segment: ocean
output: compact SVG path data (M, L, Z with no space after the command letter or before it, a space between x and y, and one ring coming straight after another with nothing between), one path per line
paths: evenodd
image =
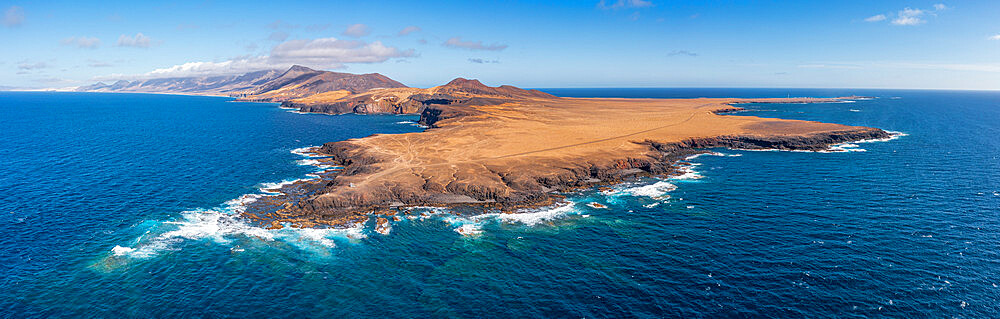
M419 132L416 115L342 115L298 114L269 103L236 103L227 98L144 94L0 92L0 316L5 317L866 317L995 317L1000 308L1000 92L840 89L541 89L560 96L678 98L708 97L875 96L851 103L741 105L750 110L731 115L810 120L875 127L900 133L895 139L838 145L835 152L792 152L716 149L691 159L687 173L668 179L641 179L605 190L589 189L569 194L567 203L514 215L456 216L440 209L423 209L429 216L395 222L387 235L373 231L373 222L344 230L266 230L234 217L248 201L264 196L273 185L304 178L318 170L296 149L378 133ZM608 208L588 207L594 201Z

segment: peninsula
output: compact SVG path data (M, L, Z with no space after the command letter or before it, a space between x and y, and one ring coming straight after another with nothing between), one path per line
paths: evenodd
M446 84L426 89L411 88L380 74L356 74L319 71L296 65L286 71L266 70L237 75L125 81L81 87L79 91L164 93L232 96L238 101L280 102L282 107L304 112L334 114L420 114L420 123L429 129L417 133L382 135L327 143L310 151L326 167L339 167L316 174L321 178L299 181L274 190L279 194L256 201L243 215L269 227L341 226L363 220L374 213L393 214L412 206L442 206L506 212L551 204L563 197L558 193L584 187L614 183L639 176L668 176L679 171L678 161L705 148L724 147L744 149L823 150L836 143L890 137L887 132L874 128L805 121L723 115L740 109L738 103L818 103L867 98L778 98L756 99L718 98L678 99L566 98L510 86L489 87L476 80L458 78Z
M725 99L717 98L679 99L565 98L510 86L490 87L477 81L458 78L445 85L427 89L405 88L379 88L360 93L334 92L285 102L286 107L297 107L303 111L327 113L376 112L406 113L420 112L420 123L429 127L424 132L373 136L328 143L312 151L323 164L342 167L319 174L320 178L283 186L281 194L259 202L243 215L273 228L288 224L297 227L339 226L368 219L372 214L394 215L414 206L470 207L504 212L550 204L562 198L558 192L611 183L639 176L667 176L678 172L678 161L702 148L725 147L744 149L825 150L832 144L865 139L887 138L888 132L874 128L805 121L722 115L737 110L740 103L789 103L836 102L840 99L793 98L785 99Z

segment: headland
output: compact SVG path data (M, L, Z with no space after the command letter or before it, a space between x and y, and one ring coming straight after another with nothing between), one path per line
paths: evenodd
M808 103L837 102L847 98L722 99L718 98L682 99L567 98L510 86L488 87L479 82L460 78L441 86L426 89L404 88L380 88L361 93L336 92L310 100L286 101L285 106L300 107L302 111L338 114L363 110L367 112L421 113L420 123L429 127L425 132L384 135L328 143L310 151L324 164L341 167L319 174L320 178L287 185L279 195L266 198L244 213L246 217L272 227L336 227L365 220L373 214L395 215L415 206L441 206L505 212L551 204L563 198L559 192L617 182L641 176L668 176L679 171L678 161L705 148L716 147L818 151L828 149L831 144L889 137L888 132L875 128L806 121L723 115L738 110L741 103Z

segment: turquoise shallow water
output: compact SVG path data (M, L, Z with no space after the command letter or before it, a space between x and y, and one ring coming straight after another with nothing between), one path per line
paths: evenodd
M371 224L345 231L265 231L230 217L243 194L258 194L266 184L305 177L317 168L302 164L293 149L377 133L415 132L414 116L375 116L294 114L265 103L232 103L223 98L128 94L42 93L0 93L0 297L0 311L7 317L92 316L96 317L481 316L489 317L536 316L807 316L988 317L1000 312L1000 218L1000 92L732 89L546 89L563 96L672 97L730 96L751 97L874 95L876 100L829 104L752 105L746 115L814 120L876 127L908 134L890 141L848 145L852 152L816 153L719 150L693 159L693 178L637 181L608 192L581 191L561 206L505 218L493 216L457 217L444 213L395 223L387 236L372 231ZM606 203L608 209L587 208L589 202ZM465 237L455 229L478 234Z

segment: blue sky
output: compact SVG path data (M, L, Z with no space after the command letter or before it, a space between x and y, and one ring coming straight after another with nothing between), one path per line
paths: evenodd
M393 1L276 1L253 3L240 1L108 2L93 5L70 1L0 1L0 38L5 45L0 52L0 86L29 88L68 87L112 80L230 73L300 64L320 69L357 73L380 72L411 86L424 87L442 84L456 77L478 78L489 85L510 84L525 87L796 87L1000 89L1000 1L673 1L651 0L535 1L443 1L435 2Z

